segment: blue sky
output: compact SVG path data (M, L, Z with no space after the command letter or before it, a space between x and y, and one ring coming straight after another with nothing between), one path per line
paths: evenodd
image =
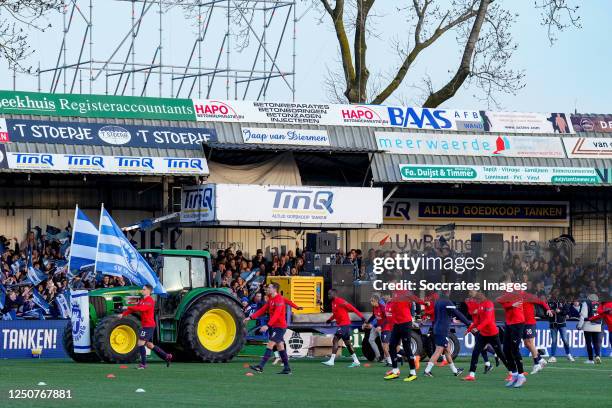
M497 94L502 109L516 111L570 111L612 113L612 82L609 77L612 70L612 26L609 19L612 14L612 2L605 0L589 0L581 5L582 28L568 30L560 34L557 43L551 47L546 36L546 29L540 26L540 13L533 8L533 0L506 1L502 2L520 15L512 30L519 47L512 60L514 67L525 70L525 87L516 95ZM324 85L329 70L337 70L339 66L335 34L329 27L329 18L324 16L324 24L317 24L321 11L312 8L300 21L297 28L296 100L309 102L330 101ZM390 1L380 0L374 8L378 16L374 21L378 37L369 41L368 56L372 71L388 75L395 70L399 63L389 40L406 38L410 35L404 19L394 9ZM420 91L414 88L425 73L431 75L439 86L450 75L448 71L456 65L459 51L454 35L450 33L445 39L424 53L417 63L396 97L389 99L390 103L406 102L416 105L422 100ZM96 11L94 40L101 57L112 52L111 44L124 34L113 21L129 22L130 12L125 3L105 1ZM174 16L164 32L165 61L182 62L192 41L193 25L186 25L180 16ZM32 45L38 52L28 61L35 67L39 59L48 66L54 63L61 40L61 19L51 18L54 28L45 34L36 33L32 34ZM450 108L474 109L484 107L485 103L475 97L476 89L464 88L443 106ZM266 100L290 100L291 95L280 81L271 85ZM20 76L17 81L18 90L37 90L36 78ZM0 84L0 88L12 88L12 78L4 63L0 62ZM282 47L279 65L289 67L291 51L290 35ZM143 45L139 45L137 60L148 61L153 53ZM223 81L219 81L213 89L212 97L225 98L226 93ZM248 62L247 56L254 48L252 43L242 57L232 57L235 63ZM143 27L144 37L157 35L156 26ZM298 16L306 9L306 1L298 3ZM210 61L216 57L216 50L208 55ZM77 48L77 39L71 46ZM43 90L49 87L43 82Z

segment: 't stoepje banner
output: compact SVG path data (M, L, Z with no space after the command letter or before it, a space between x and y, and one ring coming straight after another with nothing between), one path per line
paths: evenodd
M402 181L411 181L468 182L523 183L559 184L611 184L610 173L609 169L584 168L580 167L537 167L515 166L475 166L453 165L423 165L400 164L399 169Z
M9 91L0 91L0 113L85 117L109 118L179 120L194 120L193 106L190 99L120 96L73 94L61 94Z
M74 353L87 353L91 352L90 324L89 315L89 305L88 290L71 290L71 314L72 330L74 349Z
M115 146L174 149L191 149L198 150L202 148L202 142L217 141L217 135L215 129L203 128L192 128L132 125L105 123L91 123L6 119L7 131L7 141L14 142L101 146ZM2 119L0 119L0 127L2 124Z

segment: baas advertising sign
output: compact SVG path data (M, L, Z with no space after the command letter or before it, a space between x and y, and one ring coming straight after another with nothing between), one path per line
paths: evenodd
M303 186L248 185L216 184L216 220L249 223L258 223L278 225L291 224L382 224L382 216L380 209L382 205L382 188L325 187ZM257 200L251 200L245 205L245 197L257 197Z
M378 149L387 153L400 154L436 155L446 156L450 155L471 156L537 157L554 158L564 158L565 154L560 137L508 136L496 136L484 134L476 134L470 135L442 133L375 132L376 143Z
M165 127L101 123L66 122L6 119L8 134L8 141L14 142L62 144L78 145L111 146L180 149L201 149L202 142L217 141L217 135L215 129L198 128ZM0 125L4 119L0 119Z

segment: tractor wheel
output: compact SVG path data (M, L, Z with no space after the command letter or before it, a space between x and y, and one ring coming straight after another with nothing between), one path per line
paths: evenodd
M423 353L423 343L421 337L421 335L418 329L413 329L411 333L411 347L413 356L421 356Z
M245 343L246 335L246 328L243 322L244 313L236 302L224 296L216 295L210 295L201 299L188 310L182 320L181 329L181 336L184 350L190 352L198 359L205 362L227 362L240 352Z
M160 346L165 352L173 354L173 362L195 362L196 358L193 354L183 349L180 345L176 344L161 344Z
M116 315L111 315L103 318L94 329L93 346L97 354L104 362L111 363L127 363L135 361L138 356L138 350L137 343L140 326L139 322L131 316L123 317Z
M73 343L72 325L69 321L64 330L63 337L63 345L66 352L73 361L81 363L91 363L98 362L101 360L95 352L85 353L78 353L74 352Z

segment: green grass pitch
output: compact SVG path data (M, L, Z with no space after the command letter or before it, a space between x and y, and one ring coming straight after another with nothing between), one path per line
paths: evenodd
M175 363L168 369L161 361L152 361L147 370L136 370L133 363L126 369L107 364L78 364L68 360L0 360L0 406L13 407L31 406L44 407L166 407L177 406L212 407L342 407L474 407L515 408L538 407L608 407L612 407L612 358L606 357L602 365L585 365L582 358L571 364L562 358L537 375L529 375L527 384L521 389L505 389L503 379L506 373L501 366L488 375L483 375L481 363L476 383L466 383L453 376L448 367L434 367L435 378L425 378L421 374L416 382L406 383L399 380L385 381L382 378L386 369L378 364L352 369L346 368L351 360L345 358L339 359L333 368L323 366L320 359L292 360L294 374L290 376L276 375L280 368L269 364L263 374L245 375L249 370L243 367L245 363L257 362L258 358L240 357L226 364ZM9 389L71 389L72 400L9 400ZM460 359L457 366L467 368L467 359ZM143 388L146 393L135 393L136 388ZM114 374L116 378L105 378L109 374ZM37 386L42 380L47 386ZM529 362L525 369L532 369Z

